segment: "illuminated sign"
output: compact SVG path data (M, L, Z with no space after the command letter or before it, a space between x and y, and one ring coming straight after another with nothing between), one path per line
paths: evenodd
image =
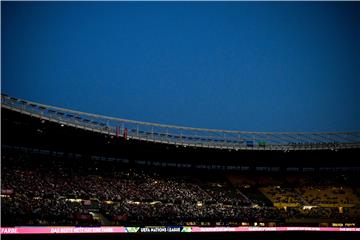
M148 233L157 233L161 232L165 233L180 232L247 232L262 232L285 231L310 231L333 232L360 232L360 228L348 227L350 228L332 227L199 227L177 226L158 226L136 227L53 227L47 226L49 227L9 227L1 228L1 234L82 234L105 233L133 233L137 232Z

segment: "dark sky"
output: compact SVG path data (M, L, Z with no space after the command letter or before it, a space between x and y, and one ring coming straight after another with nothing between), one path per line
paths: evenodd
M72 109L130 119L198 127L258 131L360 131L360 3L316 2L252 2L199 2L195 3L167 2L148 3L138 2L25 2L1 2L2 26L1 78L2 92L12 96Z

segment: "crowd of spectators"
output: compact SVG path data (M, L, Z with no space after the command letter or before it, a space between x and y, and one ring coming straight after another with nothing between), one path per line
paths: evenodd
M298 194L294 189L286 187L276 186L271 186L267 187L261 188L261 191L267 196L275 203L288 203L293 204L304 205L305 203L301 195Z
M157 169L142 169L108 163L81 163L67 162L63 159L36 159L26 156L13 157L3 156L2 163L1 189L2 193L2 225L90 225L119 224L123 225L164 224L184 224L188 222L217 221L281 221L285 218L334 218L339 219L350 215L347 210L341 214L329 208L313 208L309 210L305 210L298 208L289 208L285 211L265 203L260 199L256 201L256 196L260 196L262 190L273 203L281 202L305 204L299 193L288 187L271 186L263 189L252 186L245 191L235 185L223 174L205 177L192 173L187 174L170 172ZM95 215L101 215L107 218L106 223ZM261 183L266 182L263 176Z
M328 204L332 204L340 206L345 205L354 205L360 203L359 199L356 195L355 191L351 188L347 187L323 186L315 186L312 185L308 186L304 186L297 189L308 203L312 205Z

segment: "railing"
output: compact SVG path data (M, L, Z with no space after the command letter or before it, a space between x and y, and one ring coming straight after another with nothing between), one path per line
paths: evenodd
M185 146L239 150L245 149L250 150L281 150L285 151L298 150L309 150L330 149L335 151L339 149L356 148L360 148L360 132L330 132L326 133L318 132L309 133L299 132L253 132L222 130L200 128L196 128L137 121L110 117L67 109L46 105L7 96L2 94L1 99L3 109L4 108L37 117L40 119L58 123L66 126L70 126L109 135L145 141L178 145Z

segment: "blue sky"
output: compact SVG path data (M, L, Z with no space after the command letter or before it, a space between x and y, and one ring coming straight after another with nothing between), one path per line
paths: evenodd
M360 131L360 4L355 2L342 3L336 2L191 2L158 2L154 3L130 2L1 2L2 41L1 64L1 91L9 95L52 105L129 119L197 127L259 131Z

